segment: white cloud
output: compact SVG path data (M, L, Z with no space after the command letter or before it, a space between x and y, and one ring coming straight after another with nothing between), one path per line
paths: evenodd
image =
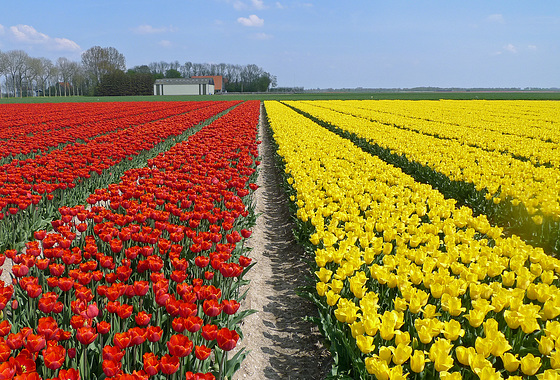
M64 38L54 38L55 43L53 47L53 50L62 51L73 51L77 52L81 50L80 46L75 42L71 40Z
M531 51L535 51L537 50L537 46L535 45L528 45L527 48Z
M511 43L506 45L502 48L506 51L512 53L517 53L518 51L517 47Z
M9 27L7 34L9 39L18 44L34 45L41 46L48 50L55 51L64 51L77 52L81 50L80 46L75 42L66 38L53 38L45 34L38 31L34 28L32 26L19 24L19 25ZM5 29L2 26L2 31Z
M4 26L0 24L0 35L4 35L5 34L5 30Z
M505 24L505 20L502 14L492 14L487 17L487 21L494 23Z
M273 38L273 36L269 34L263 33L257 33L253 35L253 38L259 40L267 40Z
M174 32L178 29L172 26L166 27L161 27L157 28L150 25L144 24L139 26L132 29L133 32L137 34L154 34L170 32Z
M250 5L245 2L240 0L235 0L234 2L233 0L233 5L234 9L239 11L249 9L254 9L261 10L266 8L266 7L263 0L250 0ZM230 2L229 0L228 3Z
M280 2L276 2L275 4L276 8L281 9L285 8L284 7Z
M234 1L233 5L234 9L238 10L242 10L247 9L247 5L244 2L240 1Z
M252 27L259 27L263 26L264 22L264 20L253 14L254 15L251 15L247 18L241 17L237 19L238 20L236 21L245 26Z
M253 7L260 10L265 8L264 4L262 0L251 0Z
M168 40L161 40L158 44L163 47L170 47L172 46L172 42Z
M14 39L18 42L30 44L43 44L49 41L49 37L45 34L39 32L32 27L27 25L19 25L10 27L10 32Z

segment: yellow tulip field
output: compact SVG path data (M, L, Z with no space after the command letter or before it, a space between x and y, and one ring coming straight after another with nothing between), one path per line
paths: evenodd
M314 288L306 289L320 310L316 321L334 353L333 376L366 379L557 379L560 375L560 261L556 258L560 246L558 235L560 219L560 111L554 102L536 101L333 101L265 101L266 113L296 220L296 234L310 255Z

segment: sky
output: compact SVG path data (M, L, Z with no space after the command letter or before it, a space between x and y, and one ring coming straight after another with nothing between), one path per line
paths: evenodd
M560 87L560 1L556 0L380 0L157 0L0 0L0 52L21 49L33 57L45 57L55 61L59 56L81 62L81 53L94 46L113 47L125 56L127 68L158 61L203 63L255 64L276 77L278 87L331 88L408 88L426 86L442 87L493 88Z

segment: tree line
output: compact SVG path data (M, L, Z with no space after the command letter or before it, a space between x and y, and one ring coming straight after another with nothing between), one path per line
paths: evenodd
M54 62L49 59L32 57L22 50L0 51L0 97L57 96L74 96L91 95L95 96L116 95L152 95L154 80L162 78L189 78L195 76L221 75L223 79L223 91L232 92L265 92L276 86L276 77L254 64L242 65L221 63L215 64L186 62L182 64L178 62L153 62L146 65L139 65L127 70L125 57L116 48L95 46L82 53L80 62L72 61L64 57L59 58Z

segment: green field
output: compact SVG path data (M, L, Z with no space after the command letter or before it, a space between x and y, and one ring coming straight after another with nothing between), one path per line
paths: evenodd
M458 99L462 100L475 99L500 100L560 100L560 92L470 92L465 92L340 92L302 93L288 94L284 93L234 94L212 95L166 96L130 96L108 97L79 96L8 98L0 99L0 104L13 103L77 102L101 102L124 101L178 101L229 100L316 100L343 99L352 100L375 99L429 100L448 99Z

